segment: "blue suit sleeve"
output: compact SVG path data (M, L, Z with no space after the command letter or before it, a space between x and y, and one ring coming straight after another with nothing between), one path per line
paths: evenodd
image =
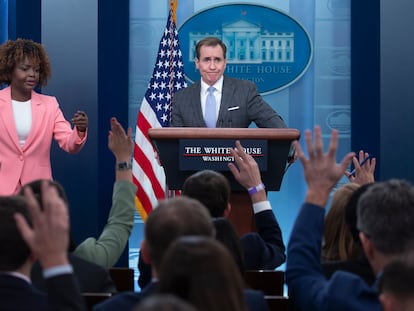
M328 281L324 275L320 260L322 239L324 224L324 214L325 210L321 207L305 203L302 207L296 220L293 228L288 246L288 252L286 274L286 280L289 291L289 295L301 310L317 311L330 310L364 310L377 311L381 310L376 291L365 283L360 277L347 272L337 271Z

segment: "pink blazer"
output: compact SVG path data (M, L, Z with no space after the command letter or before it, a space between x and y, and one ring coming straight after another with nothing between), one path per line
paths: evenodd
M86 142L87 135L81 139L76 130L71 128L71 124L65 119L61 110L55 97L43 95L37 93L33 91L31 100L32 114L32 125L29 134L23 147L20 147L13 115L11 100L11 89L8 87L0 91L0 195L10 195L20 188L19 184L23 185L31 181L38 179L52 179L50 155L50 150L53 137L62 149L69 153L78 153Z

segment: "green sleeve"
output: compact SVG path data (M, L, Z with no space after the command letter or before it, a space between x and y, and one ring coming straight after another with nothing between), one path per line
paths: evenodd
M108 221L98 239L90 237L78 245L73 254L107 268L111 267L117 262L125 247L131 233L134 222L135 206L135 199L136 187L132 182L121 180L123 181L116 181L114 185L112 201L112 206L109 214Z

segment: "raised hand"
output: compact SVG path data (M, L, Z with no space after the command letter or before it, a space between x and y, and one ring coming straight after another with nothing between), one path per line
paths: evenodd
M239 140L235 142L236 147L230 149L230 151L235 160L236 165L232 163L228 164L230 170L237 181L247 190L258 185L262 184L261 176L259 167L257 163L252 156L246 153L245 152ZM264 190L259 191L252 195L251 198L253 202L265 201L267 196Z
M122 161L130 161L132 152L133 145L132 136L132 129L128 127L127 134L122 126L117 120L117 119L113 117L110 122L111 122L111 129L108 135L108 147L114 155L117 161L121 162Z
M240 141L236 141L235 146L237 147L229 149L235 160L236 165L232 163L228 164L230 170L236 179L241 185L247 189L256 186L261 183L261 177L259 168L257 163L250 154L245 153Z
M320 126L315 126L314 132L315 138L315 142L312 141L312 134L310 130L305 130L305 139L309 158L306 157L298 141L295 141L294 144L298 157L302 164L304 170L304 174L308 187L306 198L306 202L324 207L332 189L345 172L345 171L355 153L348 153L338 165L336 162L336 153L338 146L338 133L336 129L332 131L330 143L327 152L323 154L323 144Z
M374 174L375 170L376 162L376 157L368 158L369 154L360 149L358 158L353 156L353 162L355 169L354 175L347 171L345 173L350 182L356 183L362 185L375 182ZM361 167L360 163L364 163Z

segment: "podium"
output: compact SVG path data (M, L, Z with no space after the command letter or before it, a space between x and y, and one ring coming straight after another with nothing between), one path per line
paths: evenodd
M170 190L180 190L186 178L196 172L205 169L211 169L220 172L228 178L232 191L230 201L232 208L229 220L235 225L237 231L240 235L247 232L251 232L255 230L254 220L251 200L247 192L234 178L226 165L233 159L227 149L235 146L235 141L239 140L248 153L252 155L258 163L261 171L262 180L266 187L266 190L279 191L292 149L291 147L292 141L299 139L300 133L297 129L281 128L213 128L167 127L149 129L148 134L157 152L162 165L165 171L167 184Z

